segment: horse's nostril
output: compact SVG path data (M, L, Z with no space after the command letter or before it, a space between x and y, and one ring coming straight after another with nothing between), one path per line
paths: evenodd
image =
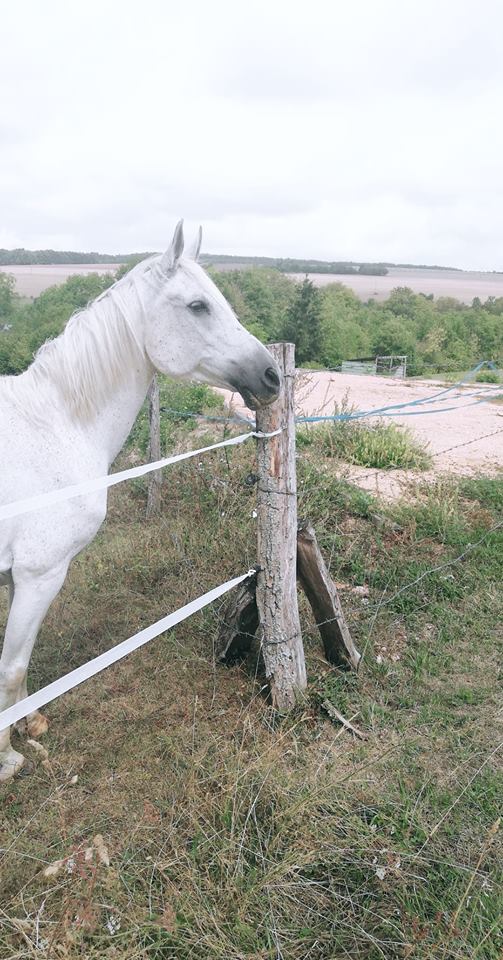
M270 387L276 388L280 388L280 379L273 367L268 367L265 372L265 379L267 383Z

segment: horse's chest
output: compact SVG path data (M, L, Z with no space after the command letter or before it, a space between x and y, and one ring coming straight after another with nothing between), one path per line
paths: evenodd
M0 429L0 462L5 466L0 475L0 503L31 496L90 477L95 476L107 471L106 458L78 433L66 430L56 424L49 430L35 429L21 420L7 434Z
M55 488L72 484L107 472L106 458L83 441L82 437L54 430L47 434L31 432L25 427L7 437L0 435L0 461L7 466L0 474L0 504L31 497ZM50 508L44 508L0 524L0 570L10 569L13 564L30 565L42 570L57 564L64 557L72 558L94 537L106 513L106 493L101 493L75 498Z

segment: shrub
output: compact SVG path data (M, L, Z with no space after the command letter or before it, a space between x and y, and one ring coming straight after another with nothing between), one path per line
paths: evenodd
M495 370L490 369L486 370L482 370L477 373L475 377L475 382L494 384L499 384L502 380L500 373Z

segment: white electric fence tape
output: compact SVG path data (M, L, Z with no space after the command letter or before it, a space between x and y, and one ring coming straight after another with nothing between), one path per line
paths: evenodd
M75 497L92 493L115 485L128 479L140 477L169 465L188 459L219 448L240 444L252 437L265 439L278 435L282 430L278 430L271 433L265 434L257 432L250 432L198 449L179 454L137 467L104 476L83 481L79 483L50 491L39 495L0 506L0 520L11 518L62 502Z
M90 661L67 674L0 713L0 732L32 713L124 657L211 603L255 573L253 569L246 573L222 584L163 618Z

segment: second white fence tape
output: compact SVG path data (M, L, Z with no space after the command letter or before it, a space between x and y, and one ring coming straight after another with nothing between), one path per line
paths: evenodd
M198 449L179 454L112 474L85 480L79 483L60 488L21 500L5 504L0 507L0 520L12 518L46 507L51 506L75 497L92 493L112 486L129 479L140 477L168 466L219 448L241 444L252 437L263 438L276 436L280 431L265 435L255 432L250 432Z
M216 587L110 649L43 688L37 692L18 702L0 713L0 731L19 721L103 670L208 605L229 591L256 572L251 570Z

